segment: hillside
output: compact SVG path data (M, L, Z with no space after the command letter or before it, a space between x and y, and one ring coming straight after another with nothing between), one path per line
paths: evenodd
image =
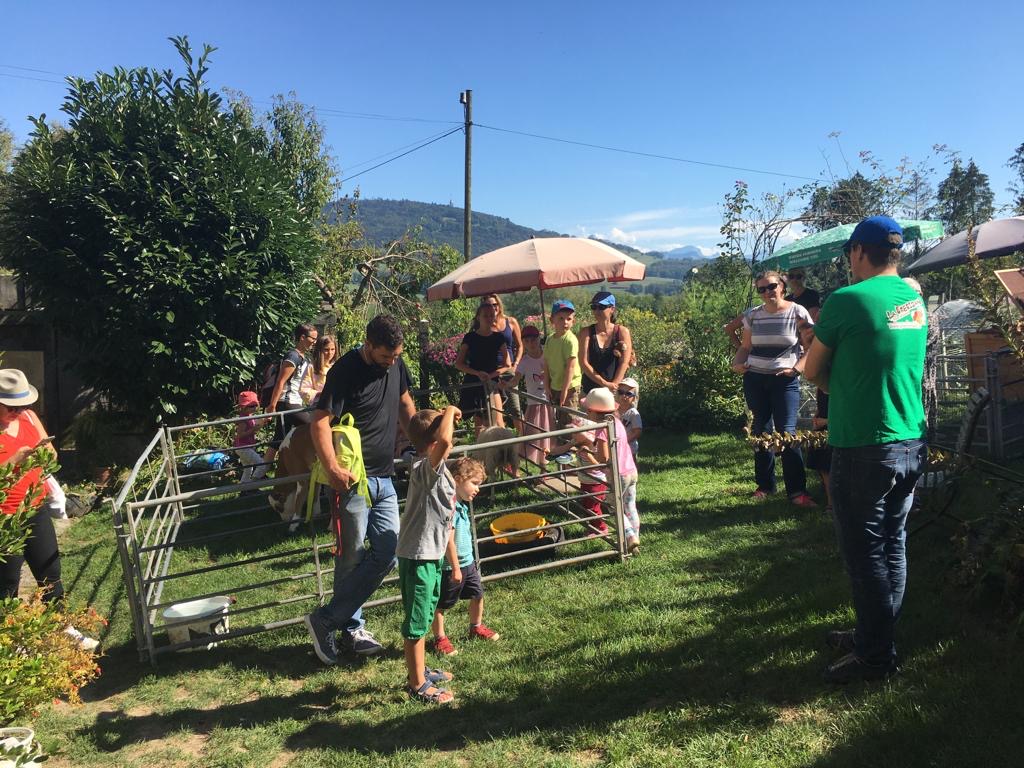
M428 242L449 244L461 253L463 242L463 211L459 207L406 200L362 199L357 201L355 217L360 223L368 241L381 244L398 239L416 227L420 227L420 236ZM690 274L691 268L705 262L703 258L673 257L654 251L645 253L631 246L604 240L598 240L649 266L648 279L632 287L632 292L674 292ZM473 253L478 255L534 237L558 237L561 233L545 230L539 230L513 223L509 219L481 212L473 212ZM349 220L351 216L348 202L343 200L332 203L328 210L328 220Z
M361 224L368 240L377 243L386 243L400 238L416 226L421 227L421 237L428 242L448 244L461 252L463 245L463 210L459 207L404 200L362 199L357 202L356 218ZM561 236L557 232L534 229L513 223L508 218L473 211L473 254L477 255L533 237L550 237ZM331 221L340 216L343 221L350 219L349 206L343 200L331 205L328 216Z

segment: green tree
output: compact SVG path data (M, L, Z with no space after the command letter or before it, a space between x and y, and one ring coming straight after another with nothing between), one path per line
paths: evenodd
M0 209L0 253L44 308L54 325L76 342L78 371L115 406L149 419L175 413L184 418L227 407L232 391L251 381L257 356L285 347L291 327L314 316L318 292L311 276L316 256L312 215L297 202L300 184L276 163L266 135L204 84L211 47L194 60L187 38L171 38L186 67L183 75L146 68L99 73L91 80L72 78L62 109L69 118L67 134L55 135L42 116L34 120L32 138L16 158L9 182L10 193Z
M1014 213L1017 215L1024 215L1024 142L1016 150L1014 154L1007 162L1007 166L1015 172L1016 176L1011 182L1009 189L1015 196L1014 203Z
M8 127L6 122L0 117L0 175L5 174L9 168L14 156L14 138L13 134Z
M815 188L811 191L808 206L803 215L805 228L812 232L819 232L844 224L854 223L876 213L882 212L883 193L879 183L857 172L848 178L838 180L832 186Z
M994 195L989 185L988 176L980 171L972 158L965 167L958 157L954 156L949 174L938 186L936 211L939 218L944 224L947 234L954 234L987 221L994 215Z

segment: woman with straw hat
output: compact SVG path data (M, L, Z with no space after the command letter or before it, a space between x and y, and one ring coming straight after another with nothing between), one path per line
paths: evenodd
M27 562L38 585L44 589L43 600L48 603L59 601L64 597L59 549L49 512L43 504L45 494L41 468L35 467L20 474L18 470L32 452L41 447L57 455L39 418L29 407L38 400L38 391L28 381L24 373L17 369L1 369L0 374L0 465L13 466L15 480L0 505L0 514L13 515L23 508L28 509L28 536L21 554L4 553L0 568L0 597L17 598L23 562ZM66 631L86 650L94 650L99 643L69 626Z

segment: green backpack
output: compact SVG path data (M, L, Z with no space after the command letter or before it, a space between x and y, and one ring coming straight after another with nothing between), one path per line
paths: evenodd
M362 452L360 435L354 424L354 417L346 412L332 429L332 437L339 466L351 472L357 493L365 498L368 508L371 504L366 473ZM329 485L329 481L320 461L315 459L312 467L306 505L306 523L311 521L314 503L320 485Z

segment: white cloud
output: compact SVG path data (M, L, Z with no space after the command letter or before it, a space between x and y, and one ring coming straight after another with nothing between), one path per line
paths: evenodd
M702 208L661 208L626 212L597 221L577 224L572 229L582 235L630 245L642 251L667 251L687 245L692 245L700 249L703 254L710 255L717 253L717 244L720 239L720 210L715 205Z

